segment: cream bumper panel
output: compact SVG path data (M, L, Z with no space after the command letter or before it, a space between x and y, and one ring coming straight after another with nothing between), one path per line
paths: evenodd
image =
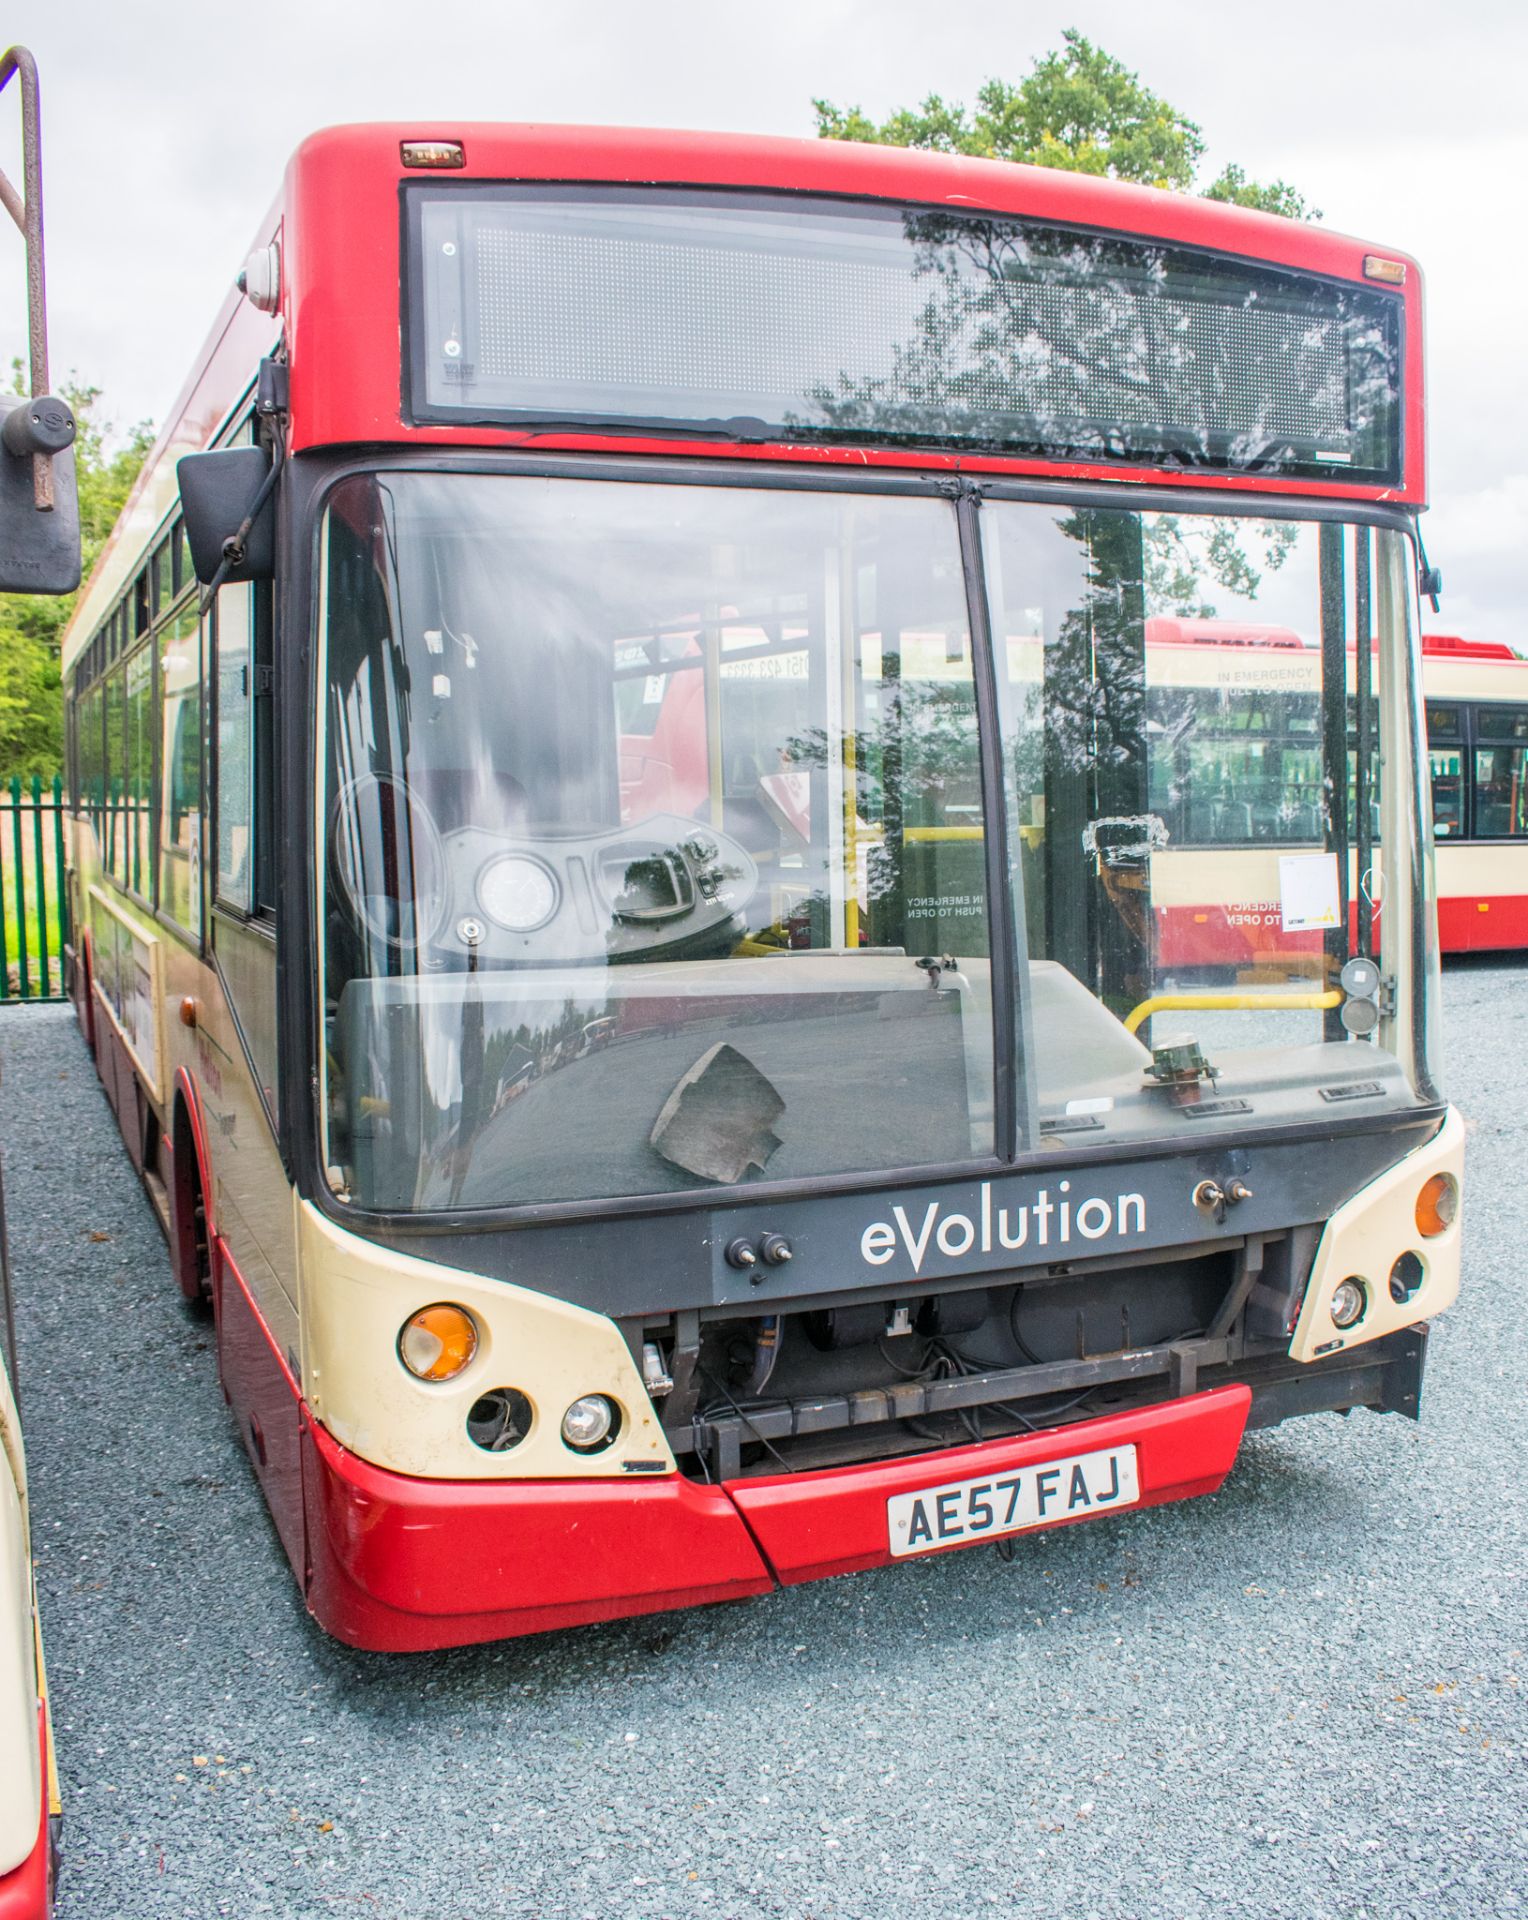
M1425 1182L1436 1173L1450 1174L1462 1186L1465 1131L1461 1116L1452 1107L1435 1137L1355 1194L1332 1215L1318 1245L1305 1298L1290 1347L1291 1358L1305 1362L1370 1341L1432 1317L1452 1304L1459 1290L1462 1233L1460 1212L1444 1232L1430 1239L1421 1235L1415 1219L1416 1200ZM1336 1328L1331 1316L1332 1295L1350 1277L1363 1283L1367 1303L1361 1320L1347 1330ZM1393 1264L1407 1252L1421 1259L1422 1281L1409 1298L1393 1299L1389 1280Z
M294 1201L300 1261L304 1397L325 1428L342 1444L375 1466L419 1477L486 1480L595 1477L675 1471L675 1462L625 1341L610 1319L541 1294L378 1247L342 1229L308 1202ZM446 1383L426 1383L407 1373L397 1354L399 1331L412 1313L445 1300L469 1310L478 1327L478 1349L464 1372ZM467 1436L467 1415L477 1398L499 1388L515 1388L529 1398L535 1415L527 1437L506 1452L485 1452ZM596 1392L614 1399L622 1414L616 1441L600 1453L578 1454L561 1440L561 1418L573 1400Z

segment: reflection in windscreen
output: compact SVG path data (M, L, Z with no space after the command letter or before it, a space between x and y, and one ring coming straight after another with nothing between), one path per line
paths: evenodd
M991 1014L981 788L970 643L954 513L946 502L492 477L397 474L343 483L325 519L328 741L324 979L330 1178L364 1205L396 1209L472 1207L660 1191L714 1181L963 1161L992 1150Z
M1396 1063L1343 1027L1340 972L1350 954L1379 955L1383 934L1379 698L1405 625L1380 635L1380 569L1400 562L1399 536L1360 528L1227 516L1068 510L992 502L982 517L1029 951L1034 1039L1030 1076L1042 1128L1161 1132L1198 1119L1252 1126L1343 1098L1355 1078L1380 1099L1396 1087ZM1079 983L1136 1038L1133 1067L1073 992ZM1405 742L1392 741L1385 767L1398 805L1408 792Z

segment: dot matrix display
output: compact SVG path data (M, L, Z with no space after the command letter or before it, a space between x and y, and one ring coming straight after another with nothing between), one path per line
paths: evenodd
M1042 228L1009 218L733 192L459 187L410 195L416 279L411 331L415 416L627 422L761 438L884 441L1398 481L1400 300L1385 293L1127 239Z

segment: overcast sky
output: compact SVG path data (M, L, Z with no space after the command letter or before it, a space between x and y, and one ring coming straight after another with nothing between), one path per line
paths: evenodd
M433 0L261 0L259 7L198 0L11 0L4 29L37 55L43 85L52 350L55 384L68 371L104 389L113 420L162 419L277 187L289 151L315 127L360 119L501 119L692 127L810 136L814 94L882 116L933 91L967 102L987 76L1019 80L1070 24L1099 42L1204 129L1206 180L1232 159L1257 178L1285 177L1324 211L1327 226L1411 252L1423 263L1428 293L1432 510L1424 531L1448 590L1434 628L1528 645L1528 267L1520 182L1528 178L1528 8L1498 0L1284 0L1277 7L1240 0L966 0L958 7L911 0ZM24 291L18 239L12 268L0 273L0 348L24 351ZM12 89L0 102L0 165L20 181Z

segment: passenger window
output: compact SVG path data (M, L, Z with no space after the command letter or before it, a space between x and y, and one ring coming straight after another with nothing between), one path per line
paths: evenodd
M220 903L246 915L254 909L254 652L253 587L242 585L223 588L217 598L214 638L216 657L216 824L217 844L216 895Z
M1462 755L1458 745L1432 745L1429 752L1434 833L1438 838L1457 838L1464 832L1463 801Z
M1520 837L1528 833L1528 783L1525 779L1528 748L1499 746L1477 749L1475 756L1476 806L1476 835L1483 838Z
M201 917L201 685L199 628L194 608L189 608L161 636L161 671L163 699L160 902L164 910L186 931L199 932Z

